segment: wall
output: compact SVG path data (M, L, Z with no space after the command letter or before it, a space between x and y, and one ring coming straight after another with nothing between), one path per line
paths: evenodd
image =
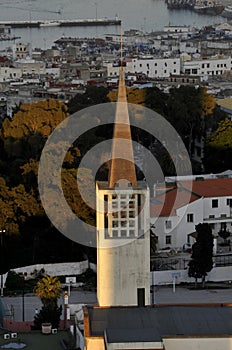
M187 350L185 349L192 350L203 350L207 349L214 350L230 350L232 347L232 338L228 336L227 338L226 336L220 337L212 337L187 337L183 338L175 338L163 339L163 342L165 350Z
M104 339L103 337L86 337L85 340L85 350L105 350Z
M31 330L31 325L32 327L34 323L33 321L29 322L17 322L12 320L4 319L3 327L8 330L12 332L30 332ZM66 321L66 325L64 320L60 320L59 329L61 330L68 329L69 325L69 322Z
M173 283L173 279L175 278L175 282L176 284L180 284L182 282L193 282L194 280L193 278L189 278L188 275L188 270L186 269L184 270L175 270L159 271L155 271L151 272L151 285L160 285L171 284ZM229 267L216 267L210 272L209 272L207 278L206 276L206 281L212 282L216 282L231 281L232 279L232 266L227 266ZM152 273L153 275L153 281L152 278Z
M44 269L46 274L54 276L66 276L77 275L81 274L86 271L86 270L89 266L92 270L96 271L96 265L91 263L90 263L86 260L87 261L68 263L46 264L39 264L12 269L17 273L23 273L27 272L27 275L30 276L36 269L38 273L41 269Z

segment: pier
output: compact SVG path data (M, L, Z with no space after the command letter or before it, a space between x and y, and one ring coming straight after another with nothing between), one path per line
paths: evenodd
M97 19L70 19L64 20L66 19L56 20L42 20L20 21L0 21L0 26L3 25L8 26L12 28L31 28L36 27L34 28L47 27L55 27L59 26L63 27L80 26L102 26L117 25L121 25L121 20L117 18L113 19L101 18Z

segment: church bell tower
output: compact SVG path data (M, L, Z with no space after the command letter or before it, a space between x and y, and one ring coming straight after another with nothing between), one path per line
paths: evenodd
M117 103L112 144L111 162L108 181L99 181L96 183L97 213L97 294L99 306L144 306L150 304L150 225L149 188L144 181L137 181L134 160L127 100L123 66L121 65L120 72Z

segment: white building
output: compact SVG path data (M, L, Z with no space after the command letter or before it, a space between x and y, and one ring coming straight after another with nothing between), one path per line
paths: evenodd
M4 82L11 81L19 80L22 76L22 72L20 68L6 67L0 67L0 82Z
M13 58L14 60L19 59L26 59L26 57L30 56L31 46L28 42L27 44L21 43L14 43L12 47Z
M119 68L120 68L118 63L108 63L107 66L107 76L110 77L118 77L119 75ZM131 73L133 74L134 72L134 67L132 61L133 60L127 60L126 65L124 68L124 71L126 74Z
M231 71L232 65L232 57L214 56L216 57L206 58L205 59L201 58L192 59L188 61L187 60L181 61L181 72L185 74L192 75L205 76L209 76L220 75L228 71Z
M195 225L202 223L207 223L211 225L213 236L218 237L219 230L226 230L232 233L232 178L220 175L197 176L190 178L185 177L179 178L171 178L167 179L166 187L162 187L156 186L156 195L151 201L151 224L155 226L155 232L158 237L158 248L161 249L167 247L180 248L187 243L194 243L193 235L195 231Z
M28 57L26 58L15 61L15 66L20 69L23 75L44 75L46 72L46 67L45 62L39 61L37 61Z
M134 73L142 73L146 75L150 78L164 78L169 77L172 75L176 75L180 74L180 58L146 58L142 59L132 59L133 69L134 69Z

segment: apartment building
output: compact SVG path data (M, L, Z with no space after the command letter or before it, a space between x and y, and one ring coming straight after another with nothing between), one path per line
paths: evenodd
M22 76L22 72L20 68L6 67L0 67L0 82L14 81L20 79Z
M165 78L170 76L171 75L176 75L180 74L180 59L178 58L154 58L150 58L136 59L132 59L133 66L134 70L134 73L142 73L147 75L147 77L152 78Z
M46 66L45 62L41 61L37 61L28 57L25 59L20 59L16 61L15 62L15 66L21 70L23 76L24 75L39 75L37 76L44 75L46 72Z
M182 60L181 63L181 72L188 75L198 75L203 77L206 76L214 76L220 75L226 72L231 70L232 66L232 58L230 57L218 56L213 56L215 57L207 58L192 58L189 60Z
M155 228L155 232L158 238L158 248L161 249L167 247L176 248L180 248L187 243L191 244L195 242L194 236L195 230L195 226L200 223L207 223L211 226L213 235L217 238L219 231L224 230L232 232L232 172L215 175L206 175L187 177L167 178L164 186L156 185L155 190L154 197L151 201L151 223Z

